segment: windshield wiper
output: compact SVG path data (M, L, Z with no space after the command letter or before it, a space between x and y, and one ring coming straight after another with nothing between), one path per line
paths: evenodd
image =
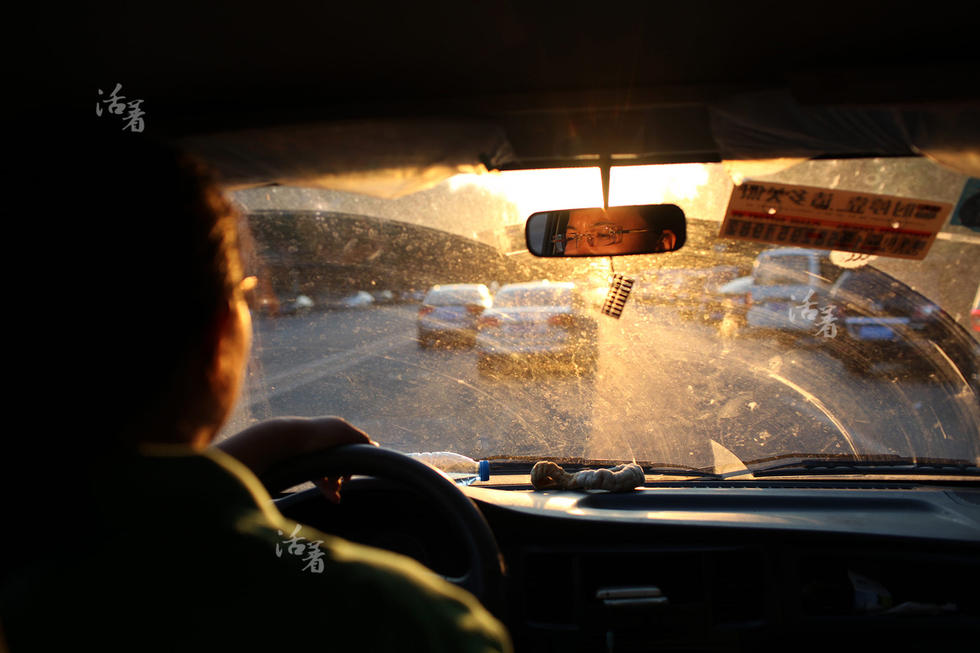
M968 461L939 459L920 459L916 460L899 458L891 459L860 460L852 458L840 459L815 458L809 459L796 459L790 461L758 467L749 462L750 471L755 477L797 475L891 475L972 476L980 476L980 467Z
M548 460L561 466L566 472L573 473L586 469L606 468L628 463L635 462L642 467L645 475L652 476L658 475L720 479L723 475L701 468L686 467L682 465L676 465L643 461L621 460L592 460L579 458L536 456L501 456L488 458L493 474L512 474L529 473L535 463L542 460Z

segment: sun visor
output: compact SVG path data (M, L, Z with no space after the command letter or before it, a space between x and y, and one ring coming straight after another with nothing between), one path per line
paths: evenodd
M766 91L735 96L710 107L711 129L723 159L732 160L787 158L806 158L824 155L904 155L937 153L936 159L966 174L976 174L968 168L977 163L975 153L980 145L980 109L975 105L945 105L939 108L839 107L799 105L789 91Z
M348 191L386 198L395 198L429 188L456 174L478 172L495 169L513 160L513 151L503 131L496 126L471 122L403 121L357 121L236 131L191 137L180 142L181 146L214 167L227 187L231 190L274 183Z
M921 153L944 167L972 177L980 177L980 110L975 107L970 110L963 109L959 110L951 109L941 111L908 113L903 114L913 144Z

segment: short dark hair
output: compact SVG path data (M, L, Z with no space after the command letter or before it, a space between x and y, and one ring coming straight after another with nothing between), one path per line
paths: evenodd
M238 217L211 172L196 160L172 147L141 134L123 131L113 122L114 129L96 128L71 141L73 150L65 158L73 164L51 180L53 194L74 223L67 231L73 235L63 264L71 264L69 292L77 306L85 341L70 342L91 374L106 380L103 391L87 399L106 410L106 418L98 445L128 448L144 440L184 442L192 430L211 418L206 369L212 357L217 325L243 276L238 237Z

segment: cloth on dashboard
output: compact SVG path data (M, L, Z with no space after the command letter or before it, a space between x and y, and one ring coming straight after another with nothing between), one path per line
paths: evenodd
M510 643L505 629L472 597L408 558L347 542L286 520L274 509L262 485L244 466L218 450L197 456L182 449L136 457L95 471L92 498L85 507L88 520L81 532L59 532L55 524L36 523L30 534L47 555L6 584L3 593L2 631L10 651L50 650L91 644L99 650L311 650L315 649L453 651L509 651Z

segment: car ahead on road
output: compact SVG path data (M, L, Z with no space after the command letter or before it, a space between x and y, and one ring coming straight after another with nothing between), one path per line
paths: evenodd
M882 365L904 369L918 369L929 373L932 368L928 361L937 349L952 358L967 379L974 383L976 347L962 346L971 344L959 338L960 327L940 306L896 279L870 265L843 270L827 294L827 300L833 304L833 312L840 329L836 345L841 358L848 369L857 373L870 373Z
M817 328L821 317L821 302L825 297L839 269L829 264L828 252L801 248L776 248L762 251L756 259L751 272L752 282L746 297L748 305L745 314L745 326L749 329L763 329L792 334L812 332Z
M716 321L728 322L738 327L744 326L747 309L750 304L750 292L754 277L750 275L735 278L714 288L710 293L708 301L709 311L709 316Z
M433 286L426 294L418 311L417 322L417 335L419 348L426 348L436 344L450 345L457 344L472 345L476 335L479 316L491 305L491 296L486 284L448 284Z
M503 285L493 297L493 306L481 316L476 340L477 362L479 371L486 372L506 366L521 366L525 368L562 366L586 374L594 374L598 363L598 326L596 318L589 314L587 302L574 283L542 281Z
M345 288L423 288L448 279L495 280L504 285L545 278L606 289L617 276L637 279L633 294L655 298L657 280L645 272L732 264L747 271L764 247L788 245L774 237L743 253L744 234L721 231L731 199L763 187L784 203L856 193L843 212L873 218L872 205L901 227L908 204L956 206L977 168L980 85L976 85L976 24L935 3L883 12L880 3L814 3L802 20L791 20L787 3L563 3L559 12L538 3L414 3L394 20L368 3L297 3L279 8L243 0L218 10L147 4L41 7L42 16L16 24L32 46L25 63L10 67L17 108L39 119L35 130L11 121L37 153L28 166L9 155L13 169L50 182L51 192L24 198L32 233L22 254L57 279L58 298L77 294L75 305L92 307L82 242L72 260L50 256L46 246L65 228L100 219L96 209L56 195L65 167L56 147L74 112L124 130L130 107L143 108L146 133L189 150L219 172L229 194L246 209L334 210L371 218L342 231L326 219L288 224L248 272L262 278L276 272L286 292L326 278ZM842 367L843 331L809 349L776 337L811 288L818 312L828 304L811 283L822 274L809 253L783 268L805 275L761 286L755 303L780 320L747 339L693 321L682 323L630 295L619 317L597 316L602 363L594 374L500 376L477 373L475 350L442 357L417 350L414 306L381 306L256 321L252 366L228 432L277 416L342 415L385 447L295 454L280 477L263 479L285 516L338 536L405 553L470 592L504 620L518 651L778 651L811 646L838 651L971 650L980 639L980 396L952 351L975 346L979 332L967 330L980 268L976 231L946 218L918 256L881 256L874 265L955 317L946 339L928 340L927 374L853 375ZM570 259L533 257L524 249L525 219L534 212L608 205L676 204L688 218L688 240L679 251ZM27 504L52 477L44 463L85 423L114 419L113 394L91 379L100 370L61 361L33 363L45 382L25 383L64 422L7 441L37 443L37 456L8 453L27 478L8 497ZM544 459L574 472L636 461L644 480L631 491L532 488L530 470ZM57 550L49 535L7 537L27 578L55 578L77 549ZM400 454L446 450L491 463L489 479L458 487ZM77 586L66 575L61 588L85 599L69 606L110 639L120 626L103 615L107 595L136 603L158 587L127 594L109 585ZM229 582L249 583L250 575L194 537L169 540L200 568L220 567ZM73 493L53 492L18 524L61 533L63 514L80 505ZM339 506L295 485L301 480L351 474ZM287 643L296 619L229 619L230 630L275 628ZM121 330L130 303L108 303L98 328ZM57 337L24 350L62 354L65 326L58 312ZM138 544L94 538L81 544L112 554ZM10 652L31 640L0 615ZM385 611L372 602L363 612L368 627L386 628ZM131 641L166 644L167 628L149 629ZM624 230L595 229L596 245L630 237ZM324 644L346 626L323 614ZM117 82L128 103L106 104ZM203 507L226 499L221 493L199 497ZM52 608L44 627L56 629L61 614ZM71 484L100 471L78 467ZM120 508L135 502L119 484ZM255 611L288 597L270 595Z
M723 320L725 316L734 313L737 309L733 302L729 301L733 296L723 289L738 277L738 269L730 265L720 265L701 270L692 278L688 279L678 297L678 302L682 316L688 319L711 323Z
M342 297L329 304L330 306L338 308L362 308L370 306L375 303L375 299L373 295L366 291L357 291L353 293Z

